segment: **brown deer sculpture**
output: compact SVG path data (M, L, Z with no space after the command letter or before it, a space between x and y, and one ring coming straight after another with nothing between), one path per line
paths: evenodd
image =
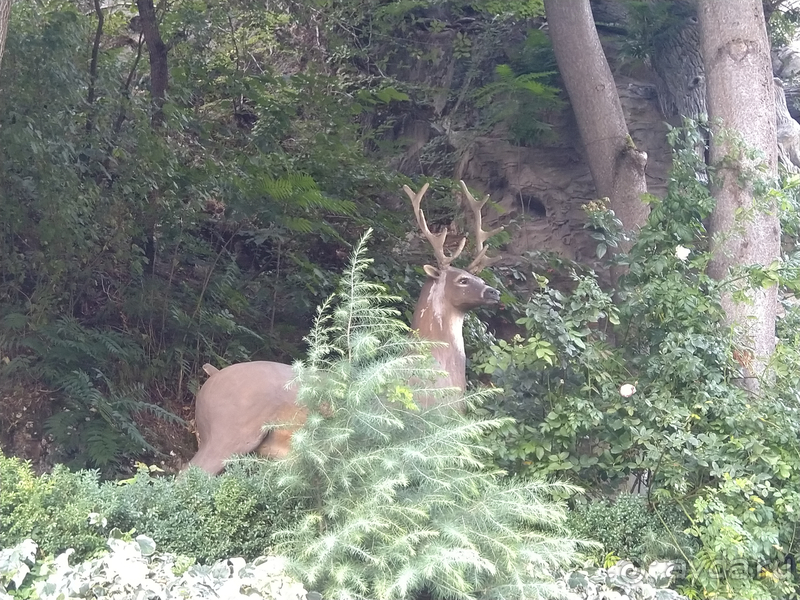
M220 370L206 363L203 368L210 377L197 393L195 420L199 449L190 462L213 474L221 473L228 458L253 452L271 458L282 458L288 453L292 432L305 422L306 412L296 401L296 390L293 386L294 373L290 365L264 361L254 361L234 364ZM475 274L499 259L486 257L486 240L500 231L503 227L487 232L482 229L481 211L487 199L476 201L462 180L460 185L474 219L476 255L466 271L450 266L465 248L466 237L462 239L454 252L449 255L445 253L446 229L436 235L430 231L420 204L428 188L427 183L416 193L406 185L404 190L411 200L418 226L434 249L437 266L425 265L424 270L428 277L416 306L411 325L424 340L446 343L434 347L433 354L445 375L436 382L437 387L454 387L464 390L466 386L466 360L462 331L463 320L467 312L481 306L496 305L501 295ZM264 427L271 424L281 428L265 431ZM421 403L426 405L436 400L423 399Z

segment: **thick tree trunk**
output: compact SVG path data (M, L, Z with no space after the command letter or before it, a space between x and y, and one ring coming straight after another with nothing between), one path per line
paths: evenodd
M647 190L645 172L647 154L637 149L630 138L616 87L594 24L589 0L544 0L550 36L555 52L557 63L574 111L598 197L609 197L611 208L622 222L626 230L636 231L644 224L649 213L648 207L640 199Z
M780 257L780 226L775 205L765 196L755 197L753 185L741 176L753 172L754 161L746 156L737 141L762 153L767 177L775 177L777 169L776 112L770 54L761 0L704 0L699 5L700 39L706 77L708 110L712 128L710 163L717 168L713 190L717 203L709 224L712 241L713 260L709 265L709 274L716 279L723 279L733 265L768 265ZM722 299L729 323L736 329L737 356L744 369L745 385L755 392L775 346L775 328L777 287L748 291L752 303L738 303L729 292Z
M10 17L11 4L11 0L0 0L0 65L1 63L7 34L7 30Z

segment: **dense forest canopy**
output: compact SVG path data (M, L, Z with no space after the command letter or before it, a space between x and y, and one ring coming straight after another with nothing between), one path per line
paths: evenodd
M487 220L506 229L489 242L505 258L482 276L503 293L499 310L482 309L465 323L470 384L504 389L483 399L476 416L501 419L485 432L494 465L520 477L559 477L586 489L589 501L572 499L578 533L591 538L601 528L616 551L641 561L687 555L712 566L746 556L749 564L770 565L797 552L800 481L797 314L800 136L796 115L798 56L790 47L800 14L793 2L777 0L490 0L198 1L0 0L0 446L44 470L57 463L98 469L109 479L130 472L138 459L177 469L194 453L193 397L206 378L202 368L259 359L288 363L305 358L317 307L334 289L363 231L374 230L366 276L387 286L407 323L431 253L420 241L403 187L430 184L425 211L433 230L467 231L456 181L491 196ZM691 573L686 586L697 597L783 598L797 583L780 573L740 579L717 567ZM612 508L602 503L623 489L642 493L646 509ZM635 535L618 533L634 513L644 518ZM571 496L569 485L552 493Z

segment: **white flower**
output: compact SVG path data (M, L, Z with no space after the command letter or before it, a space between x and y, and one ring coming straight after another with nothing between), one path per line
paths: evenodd
M686 261L691 251L687 248L682 246L683 245L678 245L675 250L675 255L678 259L682 261Z
M626 397L626 398L632 396L636 391L635 385L629 384L623 384L620 388L619 392L621 396Z

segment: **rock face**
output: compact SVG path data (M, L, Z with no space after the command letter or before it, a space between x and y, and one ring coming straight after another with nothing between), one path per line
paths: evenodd
M505 249L509 262L529 251L551 250L564 258L595 266L595 244L584 227L587 221L582 206L597 197L570 105L547 119L557 141L533 146L512 145L502 127L481 135L470 137L470 125L464 124L458 132L445 103L437 103L428 120L417 119L407 125L403 134L412 140L400 164L408 173L418 172L419 157L434 145L444 144L456 158L452 176L491 196L499 209L486 219L491 226L494 220L508 225L513 238ZM653 67L626 65L619 57L620 30L601 37L616 83L630 134L637 148L648 154L646 172L649 194L664 196L672 154L666 141L667 123L679 125L682 115L705 113L705 83L697 47L697 20L693 13L694 0L684 0L684 12L677 16L673 25L660 33L664 47L672 49L659 59L652 59ZM795 90L787 84L788 108L779 79L775 79L781 159L790 170L800 165L800 125L788 114L794 110ZM440 66L411 78L441 90L470 84L459 81L445 59ZM776 76L792 76L800 72L800 47L775 51L773 62ZM618 23L626 17L619 3L612 0L593 0L596 21ZM445 56L447 41L443 38L438 40ZM680 52L674 47L677 39L684 45ZM437 169L439 175L450 176L446 169ZM678 90L669 90L670 85L679 86Z
M503 221L515 220L519 226L507 250L510 255L521 255L527 251L544 250L553 251L564 257L581 262L591 262L594 257L595 245L584 228L586 218L582 206L597 197L572 112L568 108L550 123L559 142L551 146L523 147L512 145L498 135L474 138L457 167L457 176L488 193L499 206ZM654 84L617 75L617 87L626 116L630 134L637 147L648 154L647 174L649 191L657 196L664 193L669 165L669 151L666 141L667 128L659 110Z
M597 197L571 108L567 106L549 119L556 142L533 147L512 145L507 139L501 127L487 135L476 137L465 143L458 139L450 144L459 150L460 159L455 168L454 178L466 180L471 186L490 194L499 209L487 218L490 223L496 219L503 223L514 222L511 241L505 250L509 261L530 251L552 251L565 258L588 264L594 263L596 242L590 238L585 228L586 218L582 206ZM649 155L646 170L649 192L658 196L665 192L670 159L669 149L666 141L667 127L659 108L655 80L616 74L615 79L631 137L638 148Z
M585 228L587 218L582 206L597 198L584 150L570 106L566 101L563 108L547 115L546 120L552 131L551 141L525 146L511 144L506 126L498 125L490 131L477 134L474 116L464 113L462 100L477 88L488 83L497 64L504 61L503 48L487 49L480 64L472 63L470 74L453 67L453 32L447 30L419 41L420 45L435 46L441 59L425 69L399 68L393 74L398 78L438 90L426 114L409 117L397 135L407 140L406 151L393 165L408 174L437 175L465 180L473 189L490 194L497 209L486 217L487 225L504 224L513 237L504 250L506 264L517 262L528 251L551 251L567 259L594 266L596 245ZM664 195L671 154L666 141L667 126L659 105L659 77L647 66L623 66L618 49L622 36L618 30L600 36L614 76L630 134L637 148L647 154L646 174L649 194ZM596 20L611 24L625 19L624 5L613 0L593 1ZM503 37L520 45L525 39L526 28L518 26L506 32ZM429 156L451 156L450 164L426 160ZM457 101L443 102L448 97Z

